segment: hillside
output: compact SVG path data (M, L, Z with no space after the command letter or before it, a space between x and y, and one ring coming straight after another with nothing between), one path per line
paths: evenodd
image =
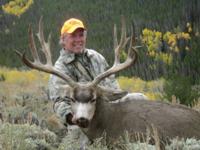
M170 31L177 27L184 29L186 23L191 21L194 25L199 24L200 2L196 0L148 0L144 1L138 0L129 0L125 1L119 0L111 1L103 0L99 1L89 0L86 1L82 0L75 1L71 0L61 0L57 1L53 0L35 0L32 6L25 13L18 17L7 14L0 10L0 61L0 66L18 67L22 65L17 57L12 51L17 50L23 51L28 49L28 42L27 31L29 24L33 24L34 32L37 32L37 26L40 16L44 17L45 34L52 33L52 44L51 44L54 62L58 55L60 47L58 43L60 30L62 23L67 19L71 17L76 17L82 19L85 23L88 29L88 40L87 47L95 49L104 55L111 64L112 61L113 53L111 53L113 45L112 42L112 32L114 23L120 26L120 16L124 15L129 26L134 23L138 37L144 28L149 28L153 30L163 31ZM6 3L8 1L4 0L1 5Z
M0 74L4 73L5 81L0 82L0 149L3 150L42 150L69 150L80 149L80 145L79 140L73 138L71 134L67 134L66 128L57 118L53 109L53 101L48 101L48 93L47 89L48 75L44 73L32 70L28 71L19 71L15 69L0 68ZM153 82L146 82L136 78L119 77L118 80L122 89L135 92L141 92L148 96L152 100L158 99L161 94L162 96L162 89L163 79ZM129 135L126 131L125 137L118 141L113 145L113 149L119 150L138 149L159 150L158 145L162 143L155 131L155 136L156 144L154 145L149 144L150 133L144 142L139 141L139 134L136 134L138 141L133 142L129 139ZM183 139L175 138L172 142L166 145L166 150L179 149L199 149L200 145L200 140L194 139ZM93 144L87 146L87 150L110 150L110 149L106 142L106 136L104 136L95 140ZM195 110L200 111L200 103L199 103L193 107ZM175 96L173 96L173 104L178 102Z

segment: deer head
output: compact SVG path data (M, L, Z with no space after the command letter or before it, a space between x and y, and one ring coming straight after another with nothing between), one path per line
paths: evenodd
M87 127L89 123L92 119L94 115L96 108L96 103L98 96L99 98L99 93L103 92L106 97L110 100L117 97L121 97L127 92L109 90L99 86L98 87L98 83L107 77L120 71L132 65L136 62L137 56L136 50L137 46L133 46L134 42L135 42L135 38L133 34L133 29L130 37L127 37L126 32L126 27L124 18L122 18L122 22L121 35L120 41L118 43L117 34L117 29L115 24L114 29L114 42L115 58L114 63L112 67L106 71L98 75L92 82L86 83L78 83L72 80L68 75L64 74L56 69L52 64L50 48L50 35L47 42L45 41L43 32L42 17L39 22L39 31L37 35L42 48L42 52L45 54L46 60L46 64L41 63L40 58L39 60L38 52L36 48L32 30L29 26L29 44L32 55L34 59L33 62L28 59L24 52L23 54L16 50L16 52L21 58L24 64L31 68L54 75L62 79L67 82L70 93L68 98L71 100L72 111L73 113L73 117L72 121L82 127ZM127 58L123 63L120 63L120 52L126 48L129 42Z

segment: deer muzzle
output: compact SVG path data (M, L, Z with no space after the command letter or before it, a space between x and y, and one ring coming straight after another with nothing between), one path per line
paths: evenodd
M89 120L85 118L79 118L77 121L77 125L82 128L87 128L89 125Z

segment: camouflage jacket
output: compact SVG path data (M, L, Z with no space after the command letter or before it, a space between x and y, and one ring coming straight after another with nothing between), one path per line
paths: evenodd
M95 51L90 49L85 49L85 51L81 54L77 54L71 53L63 49L60 51L60 55L54 66L58 70L66 74L71 77L74 81L79 82L86 82L91 81L98 75L108 69L108 65L105 59L102 55ZM68 103L68 99L63 98L64 96L68 96L67 91L63 90L62 86L67 84L65 81L54 75L51 75L49 81L49 93L50 99L55 100L54 109L56 113L61 119L65 124L65 117L70 111L70 106ZM116 80L114 75L110 75L112 76L108 77L99 83L100 85L111 88L115 89L119 89L119 86L117 81ZM77 62L83 66L84 66L85 70L80 70L80 67L77 67Z

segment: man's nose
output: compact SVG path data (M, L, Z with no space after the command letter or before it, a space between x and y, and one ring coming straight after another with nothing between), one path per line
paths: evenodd
M76 41L82 41L83 39L83 37L81 36L77 36L73 39Z

